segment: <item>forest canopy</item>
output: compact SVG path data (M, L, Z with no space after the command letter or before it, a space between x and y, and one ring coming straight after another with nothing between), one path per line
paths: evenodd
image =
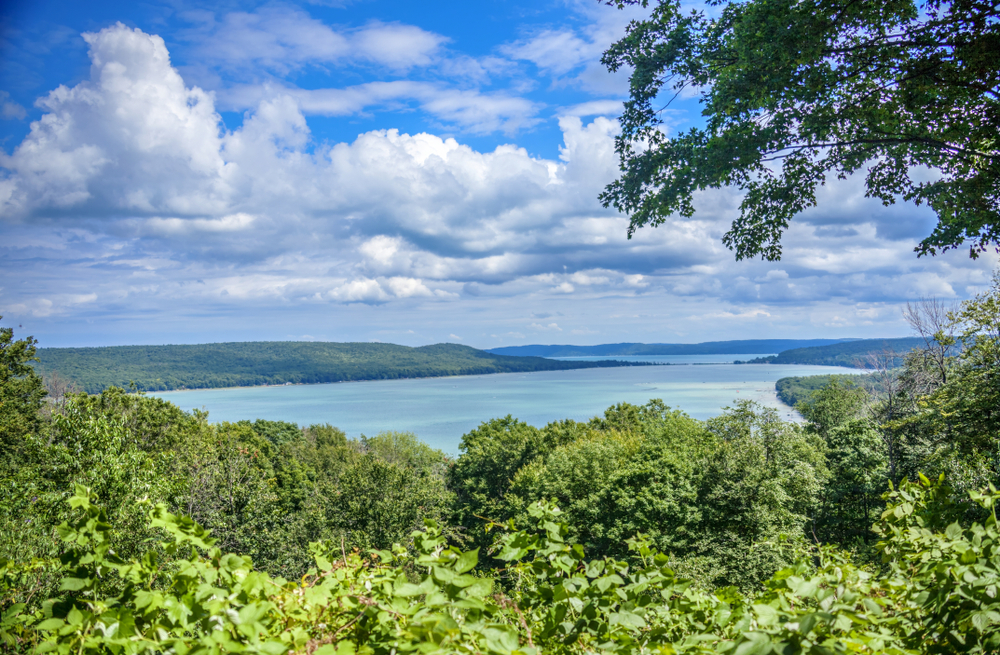
M607 0L612 5L653 5L649 18L631 22L624 37L606 50L602 62L612 71L631 69L630 90L616 143L622 174L600 195L603 203L630 215L629 237L640 227L661 225L669 215L693 216L695 191L730 186L742 191L740 214L722 240L738 258L781 259L781 237L792 218L816 204L816 188L832 177L841 179L864 170L866 193L888 205L900 199L929 206L937 215L937 227L915 247L918 255L934 254L968 244L971 258L1000 242L1000 68L995 60L1000 43L1000 8L995 2L977 0L856 2L852 0L721 0L689 13L679 0ZM679 94L693 92L700 98L705 124L676 135L665 129L665 111Z
M798 405L806 424L782 422L778 412L744 400L703 422L654 399L644 405L618 404L586 422L562 420L538 428L510 416L491 418L463 436L457 459L430 448L412 434L395 432L350 439L334 426L259 420L210 423L206 412L185 412L166 401L116 388L51 398L32 366L35 343L0 329L0 642L15 653L238 653L333 655L472 652L506 655L551 653L994 653L1000 649L998 466L995 441L1000 427L1000 280L997 274L991 289L948 313L941 332L960 347L936 351L931 343L907 353L901 367L877 369L861 384L835 377Z

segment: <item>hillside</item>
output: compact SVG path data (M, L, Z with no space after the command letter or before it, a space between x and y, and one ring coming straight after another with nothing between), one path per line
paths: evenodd
M608 361L594 362L568 362L532 357L516 357L499 355L456 344L439 344L415 348L381 343L275 342L248 342L188 345L134 346L79 348L39 348L37 368L44 374L56 373L75 382L88 393L96 393L110 386L127 386L133 381L142 390L153 391L294 383L313 383L573 369L630 365L634 363Z
M654 344L632 343L605 344L590 346L560 345L533 345L498 347L485 351L496 354L520 356L559 357L613 356L672 355L735 354L767 354L781 352L788 349L821 346L849 341L849 339L815 339L807 340L785 339L759 339L757 340L744 340L709 342L693 344Z
M798 348L782 351L777 355L754 359L744 363L796 364L842 366L856 368L866 368L868 355L892 352L901 356L895 358L890 365L897 366L902 364L901 355L925 344L921 338L910 337L906 338L859 340L815 347Z

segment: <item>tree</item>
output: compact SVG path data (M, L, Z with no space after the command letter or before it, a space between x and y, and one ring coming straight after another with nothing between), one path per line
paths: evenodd
M816 203L815 190L831 174L842 179L867 166L867 195L890 205L900 198L929 206L937 213L938 225L915 249L919 256L949 250L969 240L971 257L1000 242L1000 73L995 59L1000 43L1000 5L991 0L887 0L879 3L848 0L712 0L710 10L683 14L679 0L658 0L648 19L631 23L624 38L611 46L601 61L612 71L632 68L630 98L625 104L617 146L623 175L604 190L602 202L630 215L629 237L640 227L660 225L670 215L692 216L694 191L733 185L745 192L740 215L722 239L738 258L781 259L780 238L792 217ZM664 129L663 108L688 88L700 94L706 125L670 138ZM649 4L649 0L606 0L617 6ZM911 173L916 168L933 169L933 177Z
M706 426L719 440L719 446L703 464L698 501L702 511L700 533L702 538L697 547L699 554L712 557L723 565L725 573L718 583L731 584L747 589L754 587L778 569L783 557L777 548L764 547L764 542L776 542L782 534L792 536L801 535L808 520L817 510L822 490L828 476L824 454L825 445L817 436L805 434L798 426L781 421L777 411L744 399L718 416L707 420Z
M36 361L36 340L29 336L15 341L13 328L0 328L0 474L11 467L27 435L36 433L40 425L39 415L46 392L42 378L36 372L29 362Z

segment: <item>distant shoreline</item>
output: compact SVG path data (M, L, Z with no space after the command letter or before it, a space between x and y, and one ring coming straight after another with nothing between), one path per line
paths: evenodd
M249 385L239 385L220 387L192 387L181 389L159 390L140 390L145 394L175 394L198 391L270 388L277 388L299 386L311 386L376 382L392 382L396 381L457 378L481 376L522 375L538 373L566 372L565 370L582 371L597 367L559 370L513 371L503 371L487 373L478 373L387 378L377 378L320 382ZM691 366L718 366L729 365L752 366L769 366L769 363L705 362L682 362L678 363L664 362L627 362L625 366L605 368L622 368L631 365L666 366L676 367ZM773 393L781 405L794 412L796 410L782 400L775 389ZM843 368L838 365L785 364L785 366L820 366L834 368ZM615 360L599 360L603 361L617 361Z
M376 382L389 382L411 380L458 378L477 376L508 375L522 375L536 373L552 372L553 371L521 371L486 373L477 373L450 375L406 377L331 381L327 382L304 382L277 384L243 385L220 387L196 387L180 389L144 391L140 393L151 394L168 394L198 391L267 388L277 388L301 386L311 386ZM591 370L582 368L569 370Z

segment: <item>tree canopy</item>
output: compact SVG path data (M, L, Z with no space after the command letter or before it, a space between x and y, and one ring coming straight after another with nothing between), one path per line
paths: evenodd
M739 258L781 259L781 236L794 216L816 204L816 189L832 174L842 179L864 168L867 194L889 205L900 199L930 206L938 216L938 226L915 248L918 255L939 253L969 243L972 258L1000 242L1000 71L1000 3L990 0L856 2L851 0L710 0L707 10L684 13L678 0L659 0L647 19L630 23L625 37L607 49L602 61L611 71L632 68L630 98L626 103L617 144L623 174L601 194L602 202L630 215L629 237L640 227L661 225L671 214L692 217L694 191L731 186L744 191L740 214L722 240ZM700 95L705 123L682 134L667 135L663 111L678 94L693 91ZM648 0L608 0L608 4L648 6Z

